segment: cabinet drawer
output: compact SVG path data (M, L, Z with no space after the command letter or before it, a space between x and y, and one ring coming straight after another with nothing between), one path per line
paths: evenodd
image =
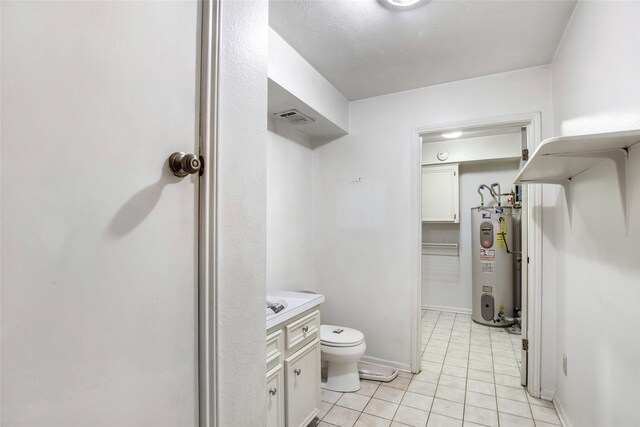
M266 356L267 372L271 371L275 367L280 364L280 357L282 354L283 349L282 342L282 331L278 330L267 337L266 342Z
M286 326L286 346L287 350L294 348L297 345L303 342L308 338L315 338L318 336L320 325L320 311L316 311Z

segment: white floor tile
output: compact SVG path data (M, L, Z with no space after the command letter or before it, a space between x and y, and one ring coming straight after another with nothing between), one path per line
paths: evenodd
M444 361L444 365L447 365L460 367L467 368L469 362L467 358L451 357L453 356L446 356L445 360Z
M323 389L319 417L325 416L319 426L393 427L422 426L433 427L444 426L470 427L489 426L514 427L544 427L558 426L560 422L552 402L531 398L520 385L520 337L510 334L506 330L489 328L471 322L470 316L426 310L423 314L423 349L420 374L415 375L402 371L393 382L381 384L373 381L362 381L360 390L356 393L337 393Z
M319 409L318 417L319 419L323 419L324 417L332 407L333 405L327 402L321 401L318 409Z
M532 419L528 419L504 413L499 413L500 427L534 427L534 423Z
M473 422L485 426L494 427L498 427L498 416L497 412L482 408L466 405L464 413L464 420Z
M533 416L534 420L538 421L542 421L548 423L557 425L561 425L560 420L554 408L550 408L534 405L530 406Z
M353 427L389 427L391 422L390 420L389 420L364 413L362 413Z
M432 337L431 337L428 342L427 345L430 346L434 346L447 348L448 346L448 340L442 340Z
M468 368L449 365L443 365L442 370L442 374L443 374L465 378L467 377L467 369Z
M506 413L526 418L532 418L531 411L528 403L502 398L497 398L498 406L498 410L502 413Z
M456 419L438 414L431 413L428 422L427 427L462 427L462 420Z
M505 386L500 385L496 385L496 395L503 398L520 401L521 402L527 402L526 393L523 388L516 388Z
M469 345L468 343L454 342L450 342L448 347L449 349L462 350L467 350L469 349Z
M492 355L488 354L479 353L471 351L469 355L469 359L475 361L483 362L487 363L491 363L493 362Z
M447 400L435 398L431 409L431 413L439 414L442 415L458 419L462 419L464 411L464 404Z
M444 355L447 353L447 347L437 345L429 344L428 344L425 349L425 353L429 353L433 354Z
M336 403L336 405L344 407L355 410L361 413L371 397L353 393L345 393Z
M513 376L518 378L519 380L520 376L520 372L518 368L513 366L508 366L496 364L494 362L494 371L496 374L500 374Z
M463 403L465 395L465 390L439 385L438 384L435 397L452 401Z
M372 396L380 385L380 383L378 382L366 380L361 380L360 384L361 388L355 393L367 396Z
M487 382L492 383L494 382L494 374L491 372L484 371L480 371L473 369L469 369L467 373L467 377L470 379Z
M367 405L364 410L365 413L376 416L384 418L391 420L395 414L399 405L394 403L372 398Z
M428 371L433 372L440 373L442 369L442 364L438 363L430 362L426 361L422 361L421 364L421 368Z
M340 427L352 427L360 416L360 412L356 411L346 408L338 406L333 406L324 418L323 421L334 425Z
M472 342L469 348L471 352L483 354L488 355L492 355L492 353L490 348L491 347L474 345Z
M557 424L552 424L537 420L535 421L534 422L536 427L557 427Z
M342 393L337 392L324 389L321 389L321 400L332 404L336 403L338 399L342 396Z
M394 403L400 403L404 394L404 390L394 388L385 386L386 385L381 385L374 394L373 397L377 399L388 401Z
M495 384L471 379L468 379L466 388L469 391L491 395L495 395Z
M386 386L398 389L405 390L408 386L411 380L411 378L409 378L397 376L395 379L389 382L383 383Z
M394 417L394 421L414 427L425 427L428 419L429 413L428 411L418 409L404 406L401 405L398 409Z
M471 391L467 391L466 395L465 404L491 410L496 411L497 409L497 401L495 396L488 395Z
M439 384L445 386L462 389L464 390L466 385L466 379L460 377L444 374L440 376Z
M422 360L425 361L437 363L443 363L445 359L445 355L443 354L438 354L425 352L422 356Z
M453 357L467 359L468 357L468 351L460 349L455 349L449 348L446 353L447 356L451 356Z
M415 393L407 391L404 396L401 402L401 405L407 406L428 411L430 410L433 401L433 397L422 394Z
M416 374L413 378L413 380L421 381L426 382L436 383L439 381L440 373L433 372L425 370L423 370L418 374Z
M496 373L495 376L495 380L496 384L498 384L516 388L521 387L521 378L518 376L516 377L508 375L500 374Z
M437 385L433 383L430 383L421 381L417 381L413 380L410 384L407 390L415 393L422 394L430 396L434 396L436 391Z
M493 372L493 365L492 363L482 362L474 360L470 360L468 366L471 369L480 370L482 371Z

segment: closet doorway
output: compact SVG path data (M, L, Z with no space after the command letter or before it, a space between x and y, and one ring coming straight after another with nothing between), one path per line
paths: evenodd
M514 186L513 181L523 163L540 140L540 113L486 120L415 128L413 133L415 218L415 282L414 300L416 309L412 339L415 343L412 367L415 373L440 361L442 350L431 348L433 344L443 346L449 333L449 339L484 345L493 341L496 348L493 352L507 364L519 368L507 371L535 396L539 396L540 249L540 226L529 218L539 218L540 188ZM480 223L474 215L484 219L483 225L490 224L492 215L496 223L491 231L495 242L482 242L490 248L480 254ZM508 281L493 285L496 266ZM505 219L509 220L508 234L499 234L506 231ZM488 279L492 282L489 287L479 281ZM501 295L500 289L507 289L507 295ZM511 212L515 222L511 225Z

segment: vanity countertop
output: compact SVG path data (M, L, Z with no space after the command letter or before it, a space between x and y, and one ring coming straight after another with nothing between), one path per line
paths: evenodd
M281 324L294 317L306 311L323 303L325 299L323 295L319 294L302 292L278 291L267 291L267 298L277 298L283 300L286 304L286 308L278 313L267 314L266 319L266 330Z

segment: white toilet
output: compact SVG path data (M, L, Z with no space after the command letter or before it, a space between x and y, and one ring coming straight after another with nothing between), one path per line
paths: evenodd
M357 330L340 326L328 325L321 325L321 357L323 362L327 362L327 381L322 383L322 387L329 390L344 392L353 392L360 389L360 380L358 370L358 361L365 354L366 346L363 333Z

